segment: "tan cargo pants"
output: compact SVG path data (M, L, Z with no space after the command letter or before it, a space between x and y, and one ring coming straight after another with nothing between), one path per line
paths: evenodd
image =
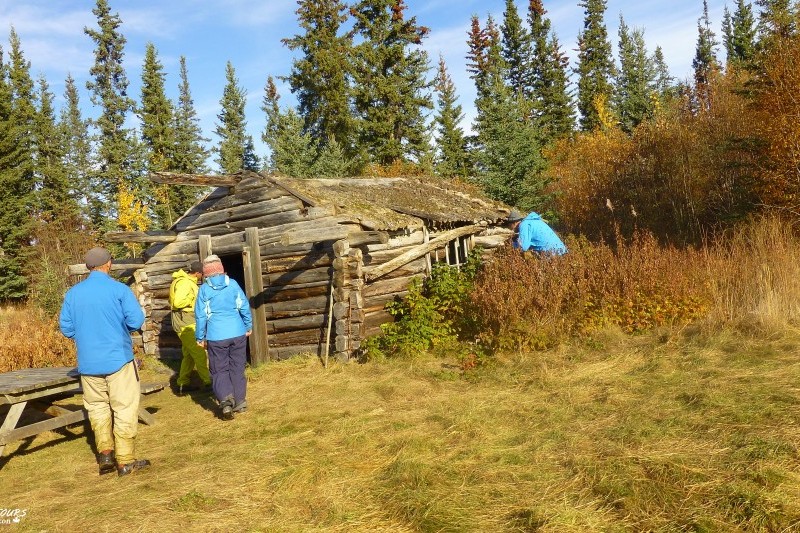
M118 465L127 464L135 460L135 440L138 428L138 415L140 399L140 387L138 375L133 362L129 362L115 373L105 376L81 376L84 406L87 412L93 430L98 451L115 450Z

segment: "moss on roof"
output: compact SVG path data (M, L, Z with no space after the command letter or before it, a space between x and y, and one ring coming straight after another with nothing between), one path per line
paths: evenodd
M372 229L391 230L407 227L419 227L424 220L430 224L476 223L480 221L497 222L505 218L509 210L508 206L489 199L475 187L466 183L438 178L419 178L415 177L379 178L357 178L325 179L304 179L276 178L279 183L283 183L323 205L333 205L338 213L351 215Z

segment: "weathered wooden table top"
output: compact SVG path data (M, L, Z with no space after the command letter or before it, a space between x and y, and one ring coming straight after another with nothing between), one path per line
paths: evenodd
M0 395L12 395L19 394L24 392L33 391L56 385L74 382L79 383L79 374L76 367L54 367L52 368L35 368L18 370L4 373L0 373Z

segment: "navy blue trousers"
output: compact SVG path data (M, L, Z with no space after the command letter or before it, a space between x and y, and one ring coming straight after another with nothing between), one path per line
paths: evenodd
M215 396L221 402L232 397L236 405L246 400L246 382L245 373L247 337L243 336L217 341L207 341L207 348L212 385Z

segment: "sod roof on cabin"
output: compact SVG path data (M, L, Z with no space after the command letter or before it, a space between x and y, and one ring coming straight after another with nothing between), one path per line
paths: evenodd
M389 178L294 179L272 176L275 180L309 197L320 205L333 206L338 214L350 215L367 227L378 230L393 230L408 227L419 227L423 220L434 226L443 226L484 221L495 223L506 218L509 211L508 206L489 199L474 186L462 182L433 178L400 177Z

